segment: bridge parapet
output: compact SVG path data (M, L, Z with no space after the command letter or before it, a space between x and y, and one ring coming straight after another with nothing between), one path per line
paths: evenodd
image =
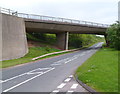
M65 23L74 24L81 25L92 26L104 28L108 28L109 26L110 25L104 24L102 24L93 22L83 21L71 19L56 17L47 16L41 15L29 14L21 13L16 12L18 11L9 10L11 9L0 8L0 12L3 13L16 16L28 19L32 19L44 21L48 21L62 23L60 22Z

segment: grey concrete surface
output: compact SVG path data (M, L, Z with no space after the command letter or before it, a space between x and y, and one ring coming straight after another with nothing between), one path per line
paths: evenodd
M0 20L0 24L2 21L2 43L1 42L0 44L2 44L2 56L2 60L6 60L18 58L24 56L28 51L27 42L25 28L25 24L23 18L20 18L18 17L5 14L1 14L2 20L1 22Z
M57 33L56 35L57 41L56 45L61 49L66 50L68 50L68 41L69 33L67 32L63 32L65 33Z
M102 43L98 43L89 48L78 51L75 52L62 55L51 58L46 59L42 60L32 63L30 63L13 67L4 69L3 68L2 73L3 73L1 81L2 87L4 92L51 92L56 89L57 86L65 80L65 78L66 78L72 74L73 74L76 69L90 57L101 47Z
M85 25L81 24L82 25L78 24L64 23L57 22L45 21L30 19L25 19L25 24L27 33L28 32L36 32L51 33L56 33L67 32L71 33L75 34L73 33L82 34L93 34L104 35L106 31L107 28L95 26L94 25L92 26Z

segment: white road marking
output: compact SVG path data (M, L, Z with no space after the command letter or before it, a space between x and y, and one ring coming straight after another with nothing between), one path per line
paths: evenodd
M71 58L66 58L64 59L63 59L53 63L52 65L51 63L51 66L55 66L60 65L69 59Z
M0 83L8 82L9 81L17 78L25 75L37 70L41 70L52 69L50 68L39 68L35 69L31 71L18 75L11 78L5 80Z
M65 64L66 64L71 61L77 59L77 57L73 58L65 62Z
M58 90L53 90L55 91L51 91L57 93L60 91Z
M84 53L83 53L79 56L84 56L86 54Z
M4 80L3 83L14 79L22 76L26 75L26 73L22 73L24 74L21 74L17 76L15 76L11 78Z
M2 79L1 81L0 79L0 83L3 83Z
M59 64L51 64L51 66L54 66L61 65L61 63Z
M76 89L78 85L79 84L73 84L71 88L72 89Z
M73 75L68 76L71 77L73 77Z
M67 82L68 82L72 79L70 78L68 78L64 81Z
M61 84L56 88L63 88L66 84L67 83L63 83Z
M3 92L7 92L17 87L30 81L46 73L55 69L56 68L51 68L51 69L44 72L33 77L22 82L10 88L3 91Z
M71 58L66 58L61 60L60 60L56 62L54 62L55 64L58 63L63 62Z
M32 73L27 73L28 75L33 74L40 74L44 72L34 72Z
M71 93L75 91L68 90L67 92L71 92Z

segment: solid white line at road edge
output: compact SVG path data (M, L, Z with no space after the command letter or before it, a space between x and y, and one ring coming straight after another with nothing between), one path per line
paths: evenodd
M20 83L10 88L3 91L3 92L7 92L17 87L30 81L46 73L50 71L56 69L54 68L53 68L49 70L45 72L44 72L41 74L35 76L31 78Z

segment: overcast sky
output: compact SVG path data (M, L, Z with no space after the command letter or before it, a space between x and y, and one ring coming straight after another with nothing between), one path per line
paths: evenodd
M82 20L96 22L106 24L111 24L118 20L118 1L120 0L0 0L0 7L7 8L15 10L19 12L26 13L35 14L51 16L59 17L68 18L79 20Z

